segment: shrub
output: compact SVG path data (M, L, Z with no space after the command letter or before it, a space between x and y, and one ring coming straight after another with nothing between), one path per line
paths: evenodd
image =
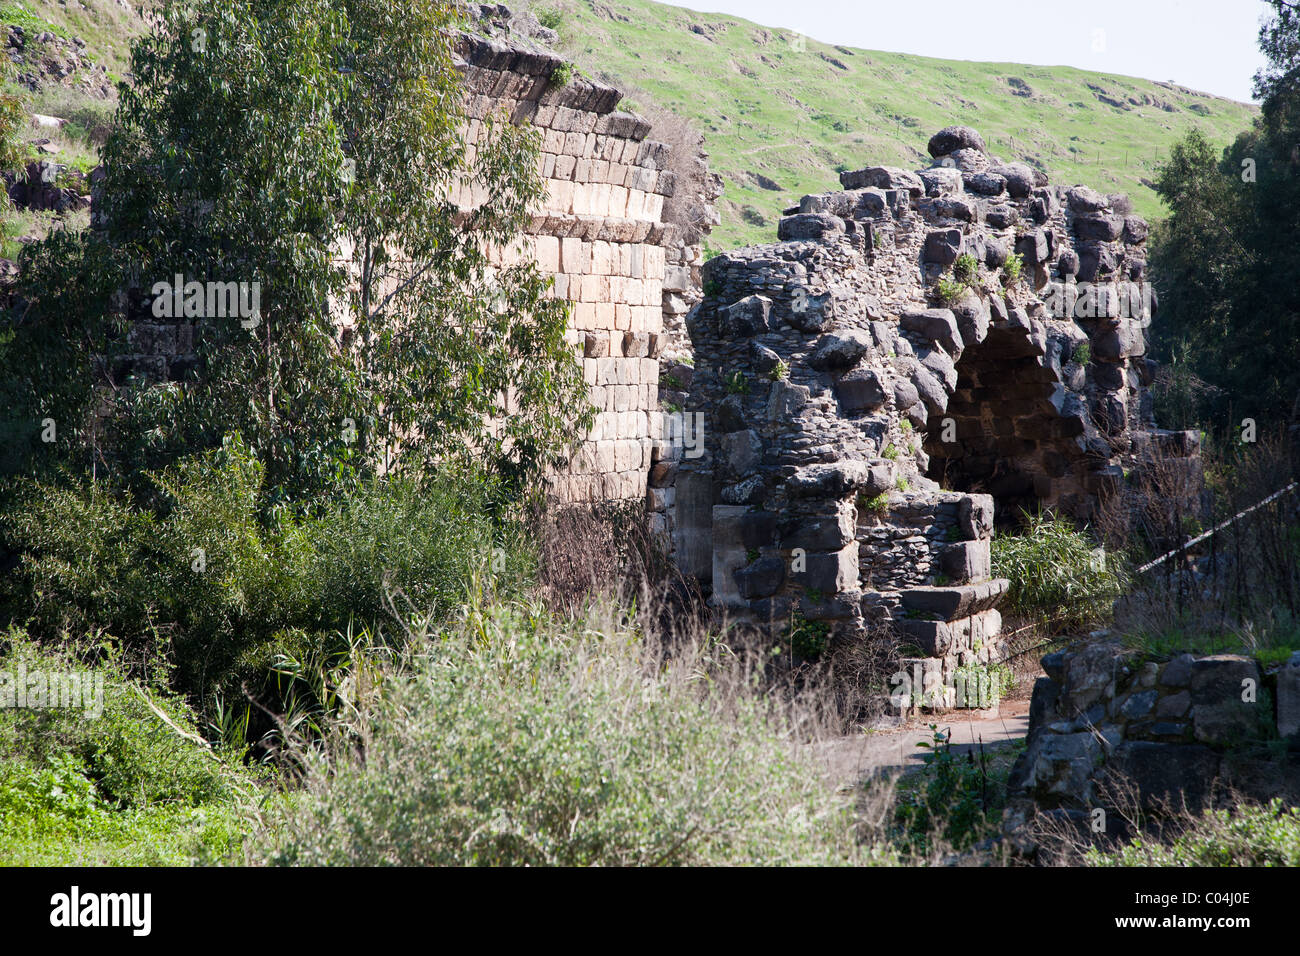
M951 752L950 733L942 732L936 724L930 724L932 738L917 745L925 750L922 770L901 789L894 807L895 822L899 829L899 849L925 857L941 845L962 852L996 831L1006 796L1007 763L1005 756L994 765L989 753L981 746L977 762L973 753L962 757Z
M862 506L868 511L878 516L885 516L889 510L889 497L888 492L881 492L881 493L865 500L861 502Z
M1196 867L1255 866L1277 866L1294 867L1300 864L1300 808L1287 806L1278 798L1266 806L1243 806L1230 810L1212 810L1192 820L1182 831L1170 839L1159 841L1140 835L1127 844L1111 852L1091 848L1083 858L1088 866L1192 866Z
M1123 594L1127 584L1127 573L1119 556L1095 545L1086 533L1077 529L1067 521L1045 513L1036 516L1025 515L1025 527L1019 535L997 535L992 542L993 569L996 576L1008 578L1011 583L1007 606L1011 611L1059 628L1092 625L1109 619L1114 601Z
M549 78L551 84L557 87L564 87L568 85L577 74L577 70L573 64L566 61L556 66L552 71Z
M726 391L730 394L748 394L750 390L750 384L743 372L737 370L728 375L725 380Z
M29 674L39 670L46 674L74 672L102 679L102 712L88 717L85 709L0 707L0 844L0 857L10 864L185 863L197 856L227 856L242 840L241 795L250 794L262 775L239 767L239 753L210 749L199 735L197 718L184 701L161 686L166 669L157 670L154 683L129 682L108 644L85 642L79 656L40 648L20 631L12 630L0 639L0 672L15 676L21 663Z
M953 278L964 287L968 287L974 285L978 278L978 263L975 257L969 253L963 253L956 258L953 267Z
M935 290L941 301L950 306L956 304L966 295L968 288L965 284L942 276L938 281Z
M120 640L134 663L150 657L158 643L175 661L178 687L205 697L224 685L232 692L257 675L254 663L272 658L281 642L301 630L309 635L345 629L354 621L370 624L389 617L391 610L445 613L464 597L475 577L500 582L500 590L510 594L532 577L530 550L514 535L489 517L493 485L469 475L419 486L397 479L366 484L320 515L296 518L283 511L265 524L258 517L264 470L236 438L221 450L189 458L152 477L154 499L147 507L135 504L99 485L68 487L30 486L19 508L5 518L5 537L24 552L19 574L7 590L10 617L29 620L34 634L49 640L64 631L81 635L102 626Z
M1013 286L1020 280L1023 268L1023 255L1019 253L1011 253L1003 266L1003 275L1006 286Z
M1086 366L1090 361L1092 356L1090 342L1084 341L1074 349L1071 357L1074 362L1080 366Z
M332 760L307 756L306 790L289 806L270 816L250 849L253 860L282 864L495 865L620 865L838 863L867 855L856 846L847 805L826 783L793 738L809 729L797 712L754 690L752 669L718 643L704 640L676 645L670 658L617 622L620 612L563 625L519 605L470 610L460 626L414 640L423 650L405 671L388 670L375 709L351 728L361 745L335 747Z

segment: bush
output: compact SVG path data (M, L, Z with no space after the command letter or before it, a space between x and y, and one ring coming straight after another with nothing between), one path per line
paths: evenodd
M8 595L10 618L29 621L34 634L49 640L63 632L82 635L102 626L122 641L134 662L152 657L156 643L176 661L178 687L204 697L223 687L232 692L258 677L256 662L271 660L284 640L326 640L316 635L389 619L391 610L444 614L464 597L475 579L491 579L505 594L525 585L532 575L530 548L490 518L492 485L471 475L420 486L394 479L361 486L324 514L296 518L284 511L263 523L259 515L264 470L237 438L218 451L188 458L152 478L155 496L148 506L137 505L96 484L66 488L32 485L19 508L5 518L6 538L25 553Z
M963 253L955 260L953 268L953 275L956 281L962 285L968 287L974 284L978 277L978 262L971 253Z
M90 675L102 681L102 710L97 714L84 708L0 708L0 844L0 857L10 864L123 863L188 863L194 854L223 857L238 845L242 831L238 810L241 794L250 793L258 777L238 765L240 753L209 749L198 734L196 717L185 702L156 683L143 685L129 681L107 645L86 644L81 657L40 648L19 630L0 637L0 672L14 679L21 664L30 673Z
M935 290L937 295L942 302L950 306L955 305L966 295L968 288L965 284L942 276L938 281Z
M1023 256L1019 253L1013 253L1009 255L1003 267L1003 274L1006 286L1014 286L1021 278L1023 266Z
M1248 806L1227 810L1212 810L1193 820L1181 833L1171 839L1156 842L1141 835L1111 853L1092 848L1084 857L1086 864L1096 866L1184 866L1207 867L1240 866L1277 866L1294 867L1300 864L1300 808L1286 806L1280 799L1271 802L1269 806Z
M1110 618L1113 602L1123 594L1127 585L1127 572L1120 557L1094 544L1088 535L1065 520L1044 513L1037 516L1025 516L1025 528L1019 535L997 535L992 542L993 571L996 576L1010 579L1011 586L1006 607L1011 611L1059 629L1097 624Z
M379 704L348 732L359 745L335 748L333 761L308 757L307 790L257 835L250 855L257 861L302 865L609 865L837 863L867 855L855 845L849 808L796 745L801 716L754 689L753 671L715 642L675 647L669 659L609 615L561 626L525 606L471 610L459 627L415 642L424 649L405 672L390 670L375 697Z
M937 724L930 724L931 740L917 744L925 750L922 770L902 786L893 809L900 849L925 858L941 847L959 851L969 850L978 842L996 833L1006 799L1006 780L1010 765L1008 754L999 752L996 760L981 746L977 762L973 752L961 757L951 751L950 732L941 731Z

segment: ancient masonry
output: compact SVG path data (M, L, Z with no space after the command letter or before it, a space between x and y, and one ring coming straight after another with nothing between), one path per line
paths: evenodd
M555 35L501 6L483 5L456 46L470 113L467 141L473 149L489 111L500 110L543 131L541 169L550 191L520 250L555 277L553 294L572 303L571 340L599 415L569 469L553 476L552 491L564 502L647 499L653 531L674 550L676 562L734 616L783 628L798 615L850 640L887 620L906 634L923 687L952 691L955 672L999 655L999 601L1008 584L989 575L992 524L1043 504L1087 521L1109 490L1155 455L1199 469L1197 435L1153 427L1144 331L1157 305L1144 289L1146 226L1122 197L1050 185L1042 171L991 157L977 131L949 127L930 139L931 167L916 172L878 166L841 174L842 191L806 196L780 220L777 244L741 249L702 263L700 244L721 186L700 155L674 157L641 117L617 110L618 89L569 73L564 60L544 47ZM131 338L164 378L193 360L185 327L141 323Z
M711 220L711 201L721 189L714 178L692 177L710 185L706 195L689 195L678 189L667 145L647 138L652 128L643 118L615 109L623 94L615 88L577 75L560 83L566 61L533 41L554 39L547 30L499 5L476 7L476 32L464 32L458 45L459 67L465 78L470 124L466 135L472 149L488 112L505 109L514 122L529 122L543 132L541 170L550 190L543 210L535 217L521 253L535 258L542 270L554 276L553 294L572 303L570 340L578 351L591 398L598 410L595 425L565 473L554 476L551 491L561 500L572 502L644 498L660 435L659 362L689 353L683 325L686 312L699 299L700 233L672 220ZM670 504L671 492L657 494L660 513ZM672 215L674 201L693 215ZM666 532L666 519L660 514L657 525ZM474 196L466 196L462 204L474 205ZM689 160L702 166L703 155Z
M958 668L985 662L998 652L999 602L1008 582L990 578L990 544L995 502L1003 515L1041 504L1087 520L1103 495L1158 448L1198 468L1196 436L1153 429L1144 333L1156 304L1144 291L1146 223L1128 213L1125 197L1051 186L1042 172L992 158L975 130L951 126L930 139L931 167L917 172L877 166L840 175L844 191L805 196L779 223L779 243L722 254L703 266L705 298L688 320L696 361L686 414L702 416L703 455L683 455L676 467L673 517L679 564L712 587L712 600L740 617L777 624L797 614L851 638L886 618L904 631L927 688L951 687Z
M1003 821L1004 832L1017 852L1028 855L1039 851L1035 832L1043 822L1060 830L1063 823L1087 841L1091 833L1103 832L1112 837L1127 835L1134 808L1150 815L1186 807L1198 812L1229 789L1264 803L1279 793L1278 786L1296 782L1293 766L1280 775L1267 767L1270 740L1300 745L1300 651L1271 674L1250 657L1226 654L1197 657L1187 653L1162 662L1115 644L1099 643L1047 655L1041 662L1046 675L1035 683L1026 745L1009 778L1009 802Z

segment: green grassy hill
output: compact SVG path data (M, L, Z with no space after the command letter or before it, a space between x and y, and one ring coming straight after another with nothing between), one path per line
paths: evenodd
M1037 165L1057 182L1086 184L1105 192L1128 192L1138 212L1153 220L1164 214L1160 200L1148 185L1173 141L1198 124L1212 141L1226 144L1253 119L1255 107L1166 84L1069 68L954 61L831 46L734 17L701 13L642 0L513 0L515 8L527 6L561 34L558 48L588 73L628 88L630 109L653 103L690 119L705 136L713 167L727 183L719 208L723 221L709 241L716 249L772 239L779 211L806 193L838 188L835 171L875 164L922 165L928 158L924 148L932 132L956 122L976 127L996 155ZM76 7L53 0L0 1L0 22L22 24L31 36L44 28L63 37L83 37L90 54L113 74L126 73L129 41L145 27L134 3L128 11L114 0L88 0ZM77 94L56 88L31 97L32 109L76 118Z
M716 249L772 239L780 210L805 194L839 187L834 171L878 164L917 166L928 160L924 147L932 133L957 122L979 129L994 154L1043 168L1054 182L1087 184L1104 192L1127 192L1139 213L1153 220L1165 214L1159 198L1148 185L1173 142L1198 124L1212 141L1226 145L1251 122L1255 107L1166 84L1069 68L955 61L831 46L729 16L699 13L644 0L536 0L531 9L560 32L559 51L573 58L586 73L630 87L632 108L645 99L691 118L706 136L712 167L723 175L727 187L720 208L723 222L709 241Z

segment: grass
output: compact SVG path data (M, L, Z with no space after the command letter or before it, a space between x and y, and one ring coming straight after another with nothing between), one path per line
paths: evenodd
M832 46L808 38L802 50L790 42L793 34L731 16L697 12L644 0L611 0L594 5L576 0L549 0L539 8L562 13L559 48L593 76L636 88L663 107L691 118L705 134L711 167L727 182L712 243L722 249L775 240L771 225L757 226L742 216L747 207L770 224L802 195L840 188L834 171L883 164L914 168L928 164L927 140L939 128L959 122L977 127L995 155L1044 169L1056 184L1087 184L1105 193L1122 192L1132 196L1136 212L1151 219L1164 217L1161 201L1142 181L1156 179L1156 166L1191 125L1199 126L1212 142L1226 146L1256 115L1255 107L1157 82L1072 68L958 61ZM777 183L779 191L759 186L758 174ZM1016 94L1013 81L1029 86L1030 96ZM1121 108L1101 102L1100 95L1122 102Z
M998 534L991 543L994 576L1010 579L1011 586L1004 610L1028 619L1049 624L1054 630L1101 624L1110 619L1112 604L1126 591L1127 575L1121 557L1107 552L1067 520L1044 513L1036 516L1025 515L1025 526L1020 534Z
M28 675L72 672L97 675L103 682L102 709L0 707L0 854L6 865L175 865L226 857L238 849L248 828L244 809L247 799L263 791L266 774L242 767L239 752L205 744L199 735L200 723L185 701L164 688L128 678L107 641L86 640L78 650L53 651L28 639L20 630L0 635L0 671L15 681L20 664Z
M815 718L798 706L786 708L756 687L752 663L705 634L674 644L670 656L652 635L635 633L623 609L595 607L583 620L565 623L529 604L470 606L458 624L433 634L416 634L408 661L376 673L367 705L344 727L331 759L307 757L306 789L268 816L248 848L251 861L296 865L532 865L840 864L885 858L856 840L851 801L828 785L810 752L796 744L814 730Z

